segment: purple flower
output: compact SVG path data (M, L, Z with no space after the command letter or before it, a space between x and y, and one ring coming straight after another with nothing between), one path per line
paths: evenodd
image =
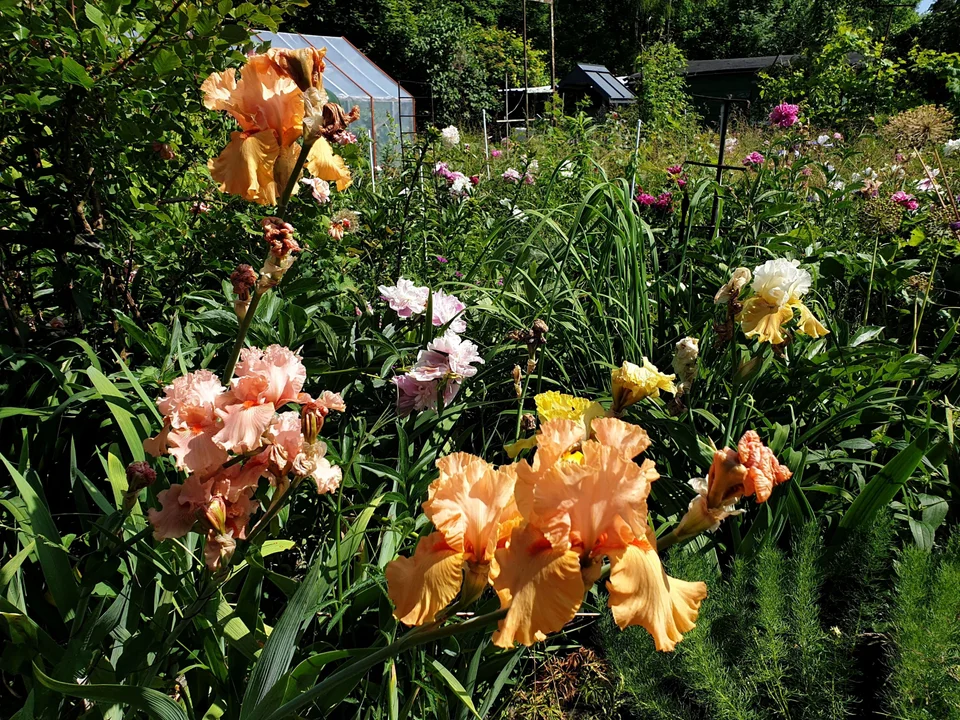
M638 204L639 205L648 207L653 205L657 202L657 198L650 194L644 192L640 192L635 199Z
M786 103L781 103L774 108L769 115L769 121L771 125L783 128L788 128L793 126L797 122L800 109L798 105Z
M890 198L893 202L910 211L916 211L919 207L919 202L911 195L901 190L894 193Z
M672 201L672 193L668 192L664 192L658 196L654 204L655 208L662 211L670 209Z
M436 261L441 264L445 264L448 263L448 259L443 256L437 255L436 257Z
M670 175L678 175L682 174L683 170L682 166L678 165L675 165L667 167L666 172Z
M896 153L894 158L896 162L896 163L900 164L904 163L905 159L906 159L904 155L900 152Z
M503 286L504 282L503 278L498 278L497 282L495 283L499 286Z
M949 228L954 231L960 232L960 221L957 221L950 223Z
M802 168L801 173L804 177L809 177L811 176L813 172L811 168L809 167L806 167Z
M458 279L462 279L465 275L460 271L458 270L454 272L454 276Z
M527 185L531 185L535 184L535 180L534 176L529 173L526 173L523 178L523 182Z
M498 149L492 149L490 152L490 156L494 158L498 158L502 155L502 151Z
M765 160L764 156L756 151L754 151L747 155L742 162L744 166L751 167L759 166L763 164Z
M682 189L683 188L687 185L687 181L685 178L679 177L676 180L677 187Z

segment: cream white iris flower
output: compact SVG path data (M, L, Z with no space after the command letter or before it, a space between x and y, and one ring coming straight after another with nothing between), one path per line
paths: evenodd
M813 281L809 272L800 268L798 260L774 259L754 269L752 287L754 294L744 302L743 309L737 317L747 337L756 337L760 342L783 343L786 339L783 333L783 325L793 319L795 310L799 310L800 318L797 331L817 339L829 332L815 317L802 301L803 296L810 290Z

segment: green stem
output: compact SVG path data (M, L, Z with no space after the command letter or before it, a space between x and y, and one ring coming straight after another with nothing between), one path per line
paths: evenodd
M863 319L863 324L866 325L868 321L868 317L874 280L876 260L878 252L879 240L879 235L878 233L875 243L871 265L871 269Z
M244 316L240 322L237 336L224 371L223 382L228 386L232 378L239 355L244 345L245 338L254 317L262 295L266 293L267 289L261 290L257 287ZM283 220L288 204L312 146L314 142L305 142L302 146L295 165L284 189L277 207L278 216Z
M353 682L370 668L411 648L425 643L484 627L498 621L506 616L507 610L501 609L481 616L475 617L466 622L428 630L419 628L379 650L356 660L341 668L309 690L298 695L261 720L279 720L293 714L325 694L334 696L339 687Z

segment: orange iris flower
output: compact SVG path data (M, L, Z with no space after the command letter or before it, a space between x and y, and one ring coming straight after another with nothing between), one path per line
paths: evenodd
M412 558L398 558L387 567L388 592L396 607L395 616L409 626L429 623L462 591L463 604L478 597L489 580L507 611L492 639L497 646L510 647L516 642L530 645L559 630L576 615L585 594L601 574L603 557L610 559L609 603L618 626L641 625L651 633L658 650L670 650L694 624L707 587L701 582L688 582L666 576L657 553L655 537L648 526L646 501L652 484L659 476L652 461L633 462L651 444L645 430L614 418L593 419L585 436L583 424L564 418L546 421L538 435L535 459L496 469L479 458L461 452L439 460L440 476L431 486L423 508L437 530L421 539Z
M275 205L287 186L301 150L298 140L302 135L305 110L303 85L322 94L323 50L310 49L296 51L272 49L265 54L250 56L241 70L239 81L233 68L211 74L201 85L207 109L225 111L238 121L241 130L232 132L230 142L218 157L209 161L208 166L221 191L264 205ZM328 142L321 137L311 146L305 167L316 177L336 183L342 191L352 182L342 158L334 155Z
M389 594L396 607L394 616L407 625L419 625L432 622L440 611L452 602L463 586L465 600L476 599L486 586L496 546L515 525L519 517L512 497L517 474L512 466L496 468L478 457L460 452L437 460L440 476L429 487L427 501L423 503L424 511L437 530L421 539L412 558L401 557L391 562L385 570Z
M661 566L654 536L647 523L647 498L652 484L659 476L652 460L632 461L651 444L645 430L611 417L592 421L592 438L575 447L578 430L570 420L559 420L545 423L538 438L538 451L533 466L522 461L518 466L517 501L526 525L514 530L507 546L496 551L497 572L492 581L504 607L509 608L492 641L500 647L511 647L515 641L529 645L564 627L575 615L586 592L599 577L603 556L610 560L609 605L619 628L640 624L652 635L657 650L672 650L684 633L692 629L707 588L703 582L689 582L668 577Z

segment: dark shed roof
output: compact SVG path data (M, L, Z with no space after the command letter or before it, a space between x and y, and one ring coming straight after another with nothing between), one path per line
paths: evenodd
M607 102L611 104L623 104L633 102L635 97L626 86L614 77L605 66L585 63L577 63L576 68L563 79L558 85L558 90L562 91L577 90L588 90L597 93Z
M782 55L695 61L688 62L686 70L684 74L688 76L694 75L720 73L736 73L740 72L751 73L777 65L789 65L800 56L799 55Z

